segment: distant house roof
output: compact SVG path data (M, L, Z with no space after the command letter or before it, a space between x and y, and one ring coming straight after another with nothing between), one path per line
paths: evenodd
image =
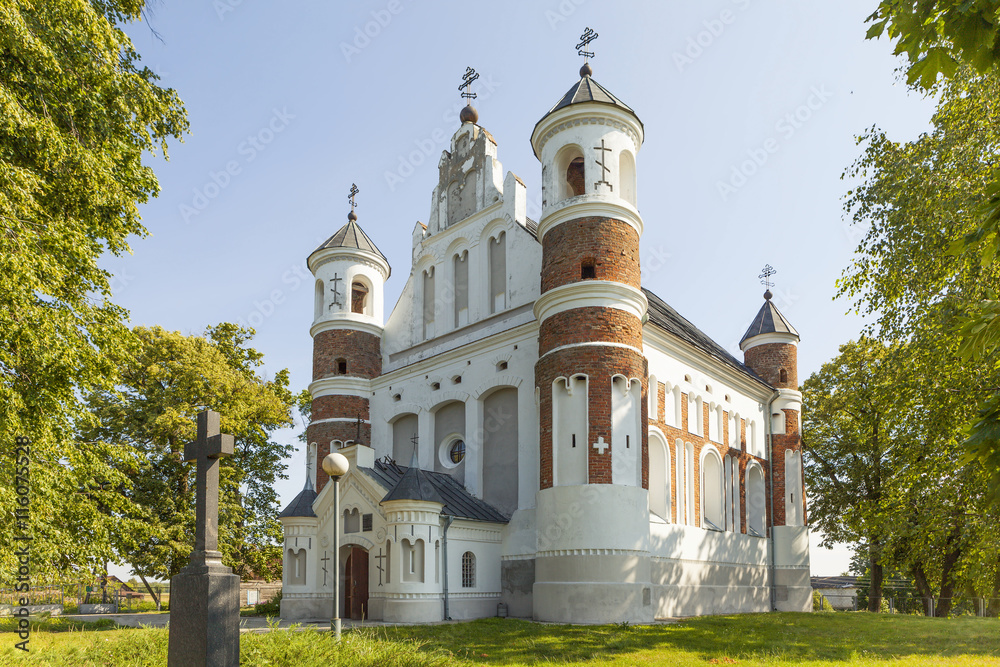
M856 588L858 585L858 576L835 576L825 577L813 576L810 579L812 589L825 589Z
M767 383L749 368L734 357L710 337L699 329L675 310L659 297L644 287L643 291L649 301L648 316L649 322L661 329L678 337L743 374L766 385Z
M498 523L507 523L508 519L498 510L487 503L471 494L448 474L430 471L420 470L421 477L429 481L440 498L437 502L443 502L443 514L480 521ZM395 490L400 481L409 469L380 459L376 461L373 468L364 467L359 469L375 480L386 489Z

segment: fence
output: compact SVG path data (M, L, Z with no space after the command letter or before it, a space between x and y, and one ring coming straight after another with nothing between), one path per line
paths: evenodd
M947 617L963 616L996 617L1000 614L1000 598L978 598L966 597L944 598L924 598L911 593L883 595L880 613L896 613L901 614L935 616L941 614L943 609L947 609ZM866 601L859 605L859 595L848 593L841 594L831 593L820 593L820 597L831 605L834 611L867 611Z

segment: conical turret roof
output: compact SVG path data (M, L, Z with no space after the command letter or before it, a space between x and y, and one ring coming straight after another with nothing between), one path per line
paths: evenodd
M776 333L793 335L797 340L800 336L795 329L780 312L771 300L771 294L769 290L765 294L765 302L753 320L750 326L740 341L741 346L748 340L759 335Z
M395 486L382 500L382 502L397 500L411 500L435 502L445 506L445 501L425 472L419 468L416 450L414 450L411 464Z
M317 495L313 487L311 476L307 469L306 481L303 489L281 513L279 513L278 518L289 517L317 517L312 507Z
M570 88L562 98L547 112L546 116L562 108L575 104L590 102L609 104L618 107L635 115L635 111L630 107L597 82L590 76L582 76L580 80Z
M377 255L388 263L387 259L361 228L352 212L347 223L315 250L312 254L325 249L340 248L351 248L373 253Z

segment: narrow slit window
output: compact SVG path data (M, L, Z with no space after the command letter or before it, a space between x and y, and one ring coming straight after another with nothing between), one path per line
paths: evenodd
M581 279L596 279L596 266L595 261L591 259L587 259L582 262L581 267Z
M336 360L337 368L337 373L341 375L347 374L347 361L341 358Z

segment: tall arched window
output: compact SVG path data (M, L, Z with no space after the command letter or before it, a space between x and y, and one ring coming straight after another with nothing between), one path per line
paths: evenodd
M324 292L324 285L321 280L317 280L315 285L314 304L314 310L315 312L314 319L319 319L323 316Z
M425 339L434 337L435 312L436 310L435 293L435 273L433 265L423 272L423 302L422 306L423 318L423 336Z
M707 449L702 461L702 471L701 504L704 527L720 531L725 529L725 518L724 507L725 495L722 462L715 450Z
M562 148L555 159L555 168L553 174L553 191L550 197L546 192L546 197L552 204L585 193L585 163L582 149L575 145L569 145Z
M671 521L670 500L671 473L669 449L657 432L651 430L649 438L649 506L651 512L669 522Z
M467 551L462 556L462 588L474 588L476 584L476 560L475 556L471 551Z
M747 467L746 476L747 525L749 534L759 537L765 537L766 507L766 498L763 471L759 464L755 463Z
M788 381L787 372L783 367L779 372L779 382L785 385Z
M453 256L454 290L454 326L458 328L469 323L469 310L468 287L469 280L468 251L464 251Z
M629 151L622 151L620 155L620 164L619 175L621 197L634 206L636 206L636 170L634 158Z
M392 562L391 557L391 541L387 540L386 545L385 565L386 571L385 575L386 583L391 583Z
M491 238L488 244L489 282L489 297L490 313L500 312L506 308L506 280L507 276L506 261L506 237L505 232L501 232L495 238Z

